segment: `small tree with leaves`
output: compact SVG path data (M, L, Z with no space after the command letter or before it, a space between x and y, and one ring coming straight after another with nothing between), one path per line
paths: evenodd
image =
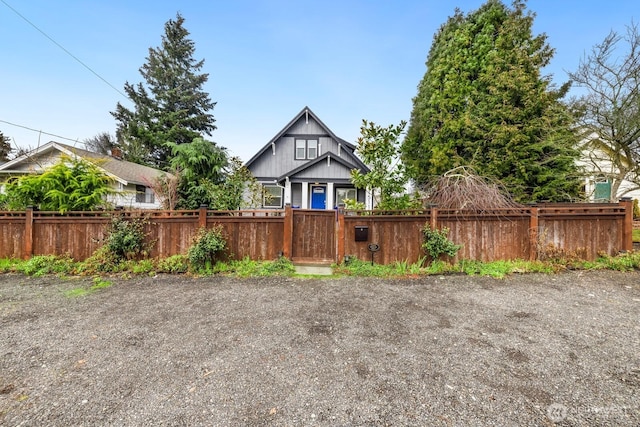
M364 119L361 128L361 135L357 141L357 152L365 164L370 168L369 172L363 173L355 169L351 171L351 180L356 188L366 189L376 196L376 208L386 210L396 210L417 207L419 203L413 198L405 193L408 181L403 164L400 160L400 144L399 140L407 123L402 120L399 125L391 125L384 127Z

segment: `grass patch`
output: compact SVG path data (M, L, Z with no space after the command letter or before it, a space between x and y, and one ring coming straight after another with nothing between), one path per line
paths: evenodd
M640 228L636 229L633 229L632 232L632 241L635 242L640 242Z
M93 280L93 285L89 287L80 287L65 291L64 295L69 298L73 298L82 297L93 293L101 289L107 288L111 286L112 282L96 276Z
M240 260L232 260L228 262L217 262L213 267L209 273L212 274L221 274L239 277L253 277L276 276L289 276L295 273L295 269L292 262L288 258L281 257L274 261L258 261L247 258Z
M413 264L406 261L385 265L378 264L352 257L345 257L345 263L332 265L334 275L369 277L410 277L449 274L464 274L502 278L510 274L531 273L542 273L549 274L567 269L576 270L599 270L604 269L622 271L640 270L640 252L631 251L614 256L601 256L594 261L583 261L572 258L541 261L512 260L506 261L483 262L471 260L462 260L454 264L437 259L426 266L424 258ZM176 255L163 259L127 260L113 263L100 261L110 261L99 253L84 262L78 264L68 257L46 256L35 256L28 260L12 259L0 259L0 273L17 272L27 275L38 276L47 274L66 275L87 275L120 274L128 278L134 275L154 275L158 273L179 274L189 273L189 261L186 255ZM288 258L281 257L273 261L258 261L245 258L241 260L219 261L213 265L198 272L198 275L213 275L217 274L240 277L289 276L296 274L293 264ZM94 280L93 286L74 289L67 292L69 296L81 296L104 287Z
M18 264L23 262L23 261L19 259L10 258L8 259L0 259L0 273L5 273L18 271L15 269Z

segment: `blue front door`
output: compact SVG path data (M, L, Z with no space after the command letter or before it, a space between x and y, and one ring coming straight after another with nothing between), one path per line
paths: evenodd
M311 204L311 209L326 209L326 187L322 186L312 186L311 189L312 193Z

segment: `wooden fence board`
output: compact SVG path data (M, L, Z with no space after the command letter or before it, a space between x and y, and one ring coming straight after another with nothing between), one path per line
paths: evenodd
M219 212L202 209L194 211L146 211L74 212L63 215L53 212L0 212L0 258L55 254L68 254L76 260L87 259L103 242L105 230L114 215L129 218L145 218L149 242L153 242L151 257L166 257L176 254L185 254L192 243L192 239L200 226L212 227L218 224L222 227L229 248L227 256L239 259L272 260L283 254L296 262L340 262L347 255L366 260L372 259L367 245L374 242L381 249L373 255L376 263L387 264L400 261L416 262L425 256L422 246L422 230L426 223L437 228L446 227L450 229L449 239L462 247L455 259L471 259L485 261L504 259L534 259L555 254L571 255L593 261L601 253L612 255L631 247L632 205L628 200L618 204L542 205L518 209L496 210L483 213L434 209L381 215L379 211L351 211L347 213L322 210L302 210L298 209ZM355 226L368 227L368 241L355 242Z
M23 213L19 216L0 216L0 258L22 258L24 252L25 230L25 214Z

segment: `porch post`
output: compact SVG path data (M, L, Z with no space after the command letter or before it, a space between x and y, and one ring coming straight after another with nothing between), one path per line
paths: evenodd
M300 209L308 209L310 208L309 201L309 183L304 181L301 183L302 197Z
M291 183L288 177L287 176L285 180L284 197L284 204L291 204L292 198L292 194Z
M330 182L327 183L326 205L326 209L333 209L334 207L334 183Z

